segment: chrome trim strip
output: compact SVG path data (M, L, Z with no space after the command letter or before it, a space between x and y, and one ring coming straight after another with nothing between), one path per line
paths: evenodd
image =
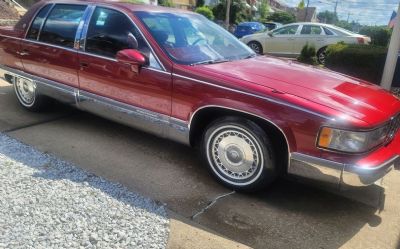
M52 11L54 8L56 4L51 4L51 5L49 9L45 15L43 19L43 21L39 29L39 30L36 40L38 41L40 40L40 36L42 32L42 30L46 22L49 15ZM48 5L44 5L37 13L35 16L32 20L32 21L31 25L33 24L33 22L36 18L40 11L41 10ZM30 26L26 34L25 38L26 38L31 27L31 26Z
M74 52L75 52L76 54L77 50L73 48L65 47L60 46L47 43L41 42L41 41L26 39L22 39L23 41L32 43L40 45L47 46L55 48L69 51Z
M0 33L0 37L8 38L10 39L21 40L25 40L22 38L9 36L1 34Z
M84 51L86 46L86 38L89 25L96 6L95 6L91 4L88 8L89 13L82 19L83 23L82 29L80 34L79 35L79 42L80 44L79 49L80 51Z
M79 50L80 48L80 44L81 38L80 40L82 33L83 29L88 16L91 16L92 11L91 6L86 5L86 8L82 17L78 25L78 27L75 35L74 44L74 49Z
M270 102L283 105L308 113L333 121L335 119L334 118L315 112L294 105L278 100L259 95L246 92L240 90L234 89L204 81L188 77L173 73L173 76L188 80L195 81L195 82L211 86L230 91L250 96L269 101Z
M303 154L295 152L291 154L290 166L288 172L288 174L314 180L332 185L339 189L345 189L349 187L357 187L370 185L381 179L393 169L396 165L400 165L400 156L396 156L379 165L372 168L358 165L352 165L340 163L324 159Z
M291 154L290 165L288 170L288 174L298 176L304 178L315 180L329 184L333 185L334 187L339 188L340 185L342 172L344 168L344 164L331 161L295 152Z
M117 60L113 58L100 55L95 54L80 50L78 50L78 54L80 54L94 57L110 61L115 62L117 62Z

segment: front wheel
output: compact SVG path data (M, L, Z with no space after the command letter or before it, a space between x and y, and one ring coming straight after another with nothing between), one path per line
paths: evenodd
M263 49L262 46L259 42L255 41L252 41L247 44L255 53L256 53L260 55L264 54L263 53Z
M267 135L258 125L251 121L243 118L235 117L226 117L214 121L207 129L203 136L202 151L203 156L211 172L221 183L230 188L239 191L256 191L264 188L275 180L277 176L277 172L273 150L269 139Z

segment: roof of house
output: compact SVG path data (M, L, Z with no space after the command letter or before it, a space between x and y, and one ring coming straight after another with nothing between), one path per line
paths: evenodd
M17 11L12 7L8 5L8 4L3 1L0 1L0 19L9 19L14 20L19 19L19 15Z

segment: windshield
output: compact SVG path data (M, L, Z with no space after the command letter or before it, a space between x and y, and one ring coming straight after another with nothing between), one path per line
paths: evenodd
M202 16L197 14L183 13L176 14L170 13L163 13L135 12L136 16L141 20L153 36L159 45L161 46L171 59L180 64L192 65L199 64L205 64L242 59L256 56L253 51L228 32L221 27Z

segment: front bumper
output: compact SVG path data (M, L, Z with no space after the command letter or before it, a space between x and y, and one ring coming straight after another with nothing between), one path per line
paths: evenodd
M375 165L372 167L365 167L357 165L352 165L340 163L315 157L298 153L292 153L288 173L293 175L322 182L336 187L342 189L351 186L367 186L373 184L382 178L394 168L395 166L400 165L400 156L395 156L379 165Z

